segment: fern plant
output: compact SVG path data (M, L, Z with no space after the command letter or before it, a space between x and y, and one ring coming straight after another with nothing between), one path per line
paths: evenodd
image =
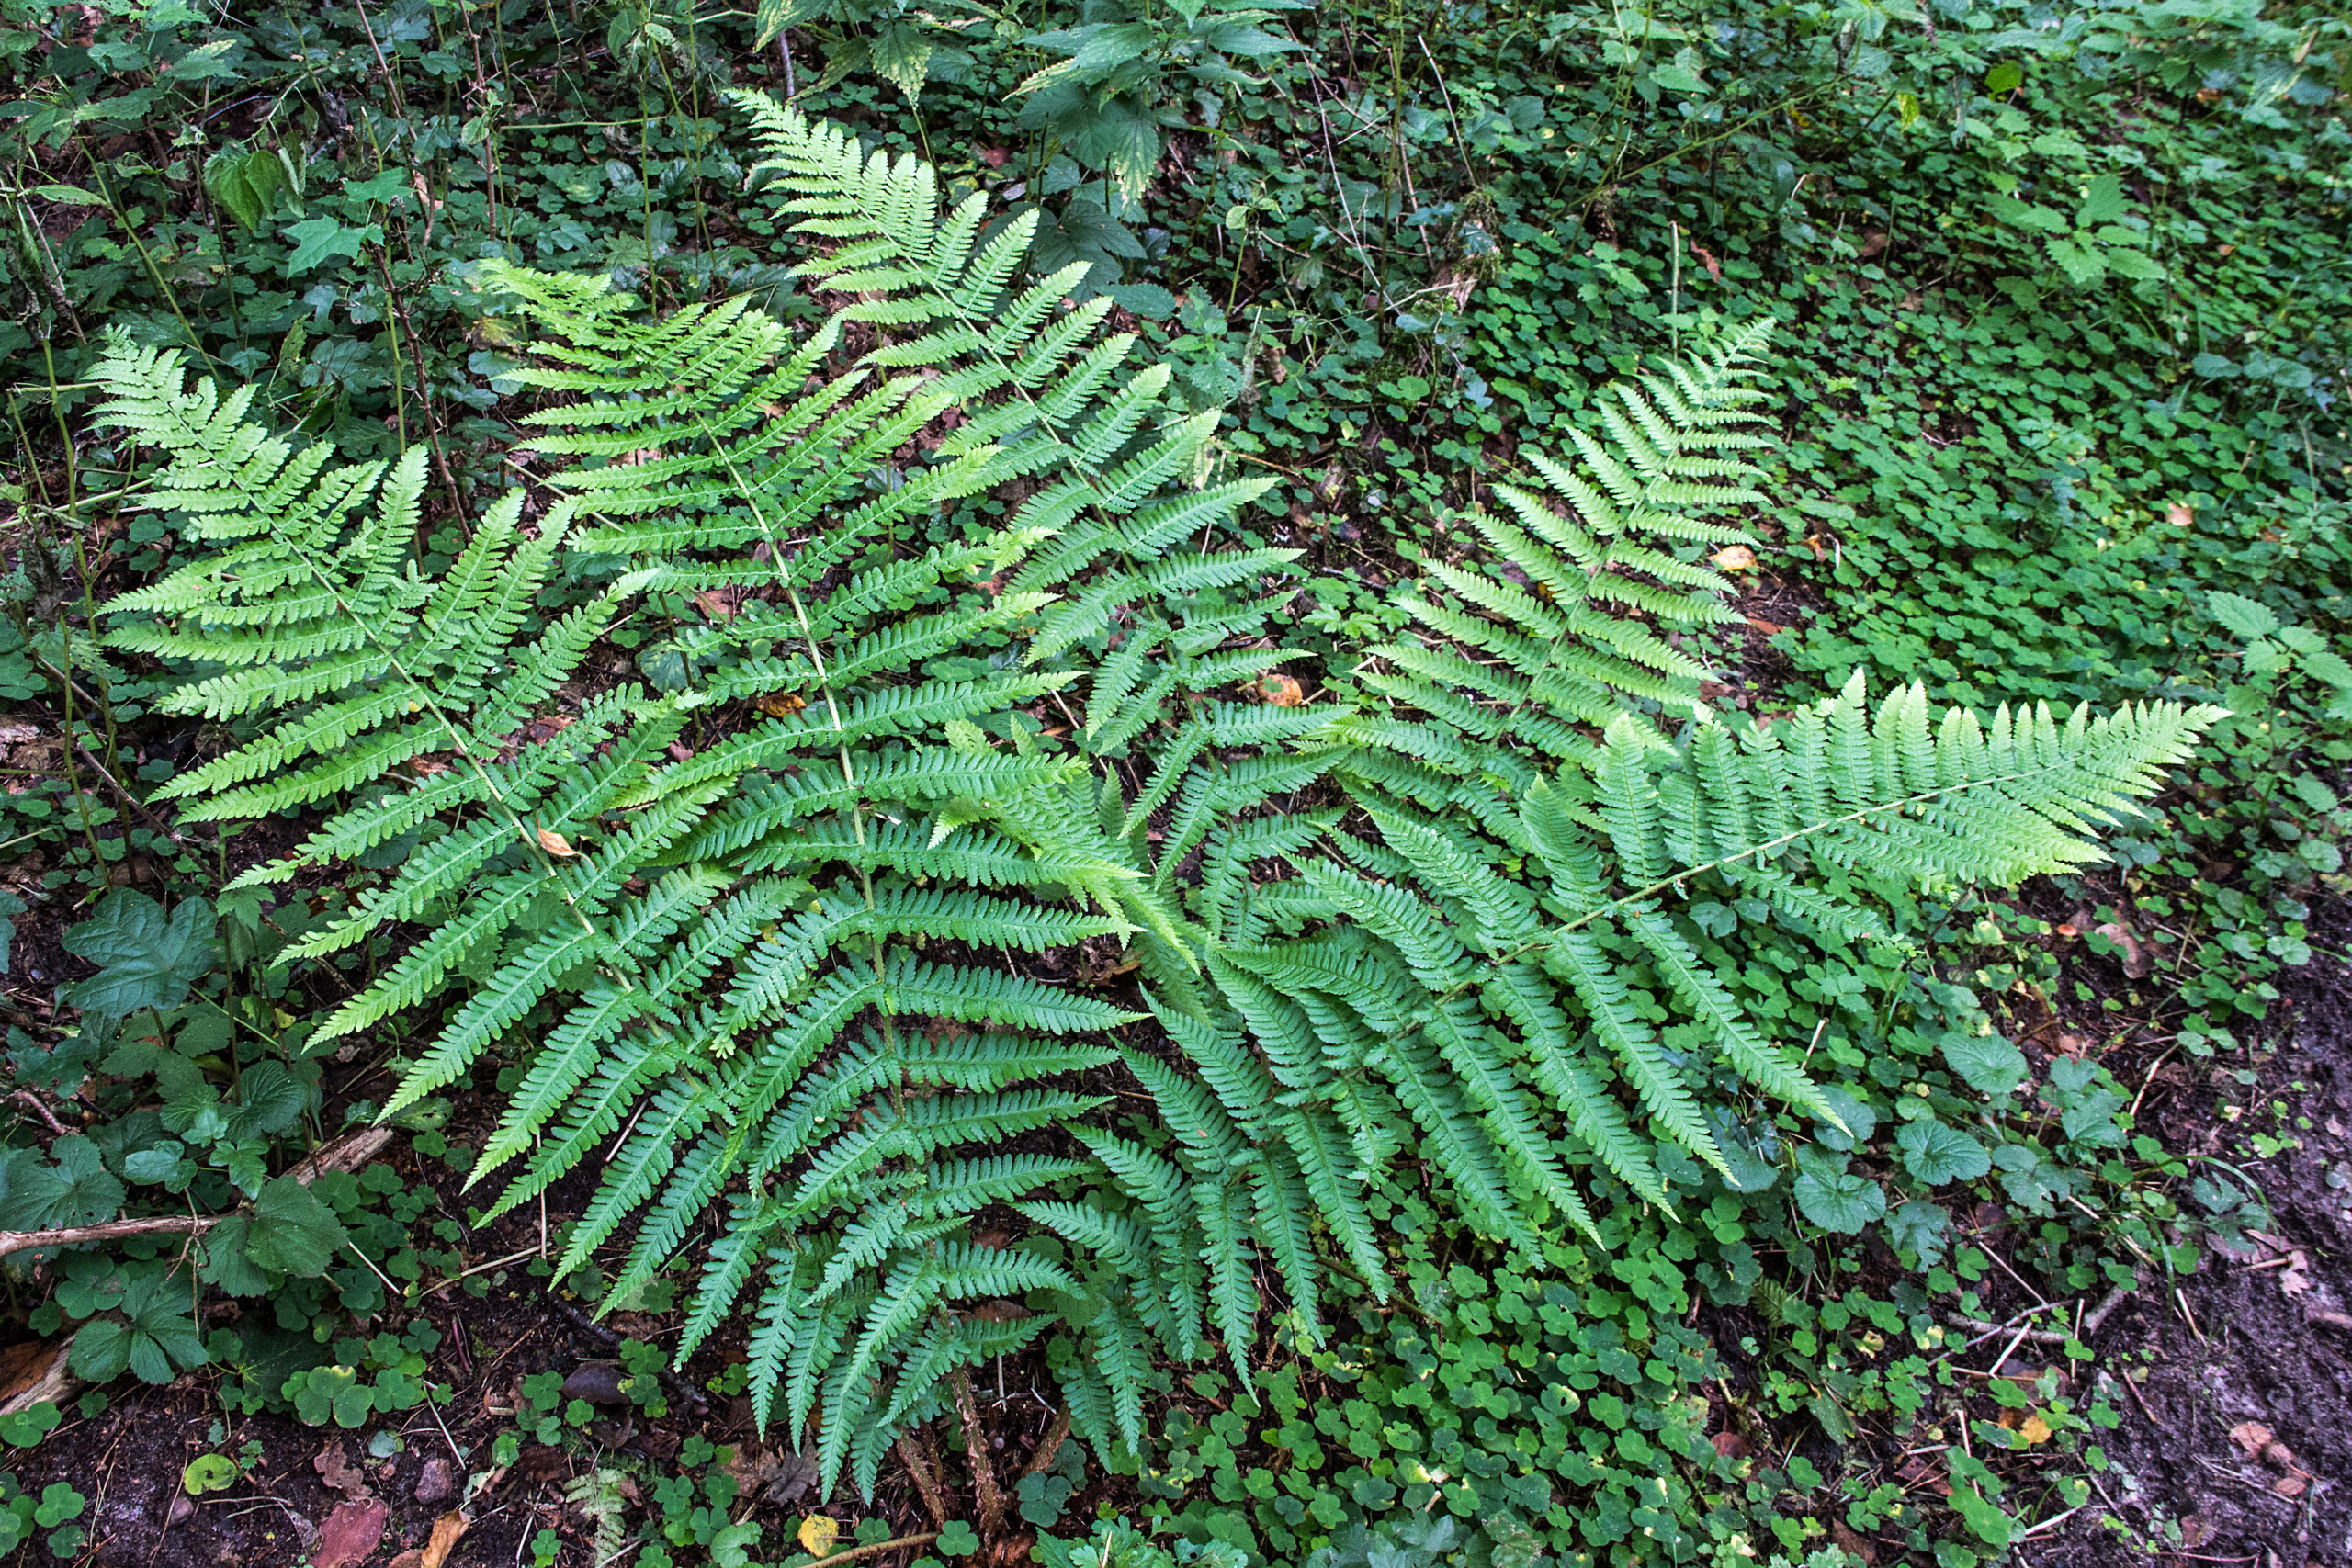
M529 524L519 495L492 505L440 579L411 567L423 457L337 468L248 422L250 393L187 387L177 361L119 341L100 368L109 419L169 456L158 499L217 553L114 604L113 647L186 670L175 705L238 728L225 753L168 787L192 818L307 811L309 837L241 882L275 883L406 840L407 860L293 956L368 946L386 964L324 1027L417 1031L392 1110L459 1080L493 1047L529 1053L474 1175L503 1177L503 1213L585 1165L598 1173L561 1267L617 1251L617 1298L702 1241L680 1354L744 1321L754 1406L869 1490L897 1435L942 1411L968 1368L1046 1337L1075 1426L1097 1445L1139 1447L1153 1362L1248 1357L1272 1304L1316 1335L1324 1273L1336 1263L1386 1289L1366 1182L1409 1156L1433 1171L1477 1228L1527 1251L1623 1188L1663 1202L1662 1140L1731 1179L1723 1083L1836 1120L1790 1044L1742 1012L1720 947L1681 910L1706 889L1836 938L1889 934L1861 889L1873 878L2007 881L2094 856L2090 834L2185 753L2211 710L1933 717L1916 690L1869 709L1860 688L1767 728L1716 720L1699 699L1697 636L1726 612L1699 550L1737 536L1728 513L1753 503L1750 338L1613 393L1600 425L1470 524L1483 555L1431 565L1410 637L1373 649L1363 708L1282 708L1240 699L1292 652L1273 637L1288 558L1231 538L1259 480L1212 483L1214 416L1185 412L1099 300L1067 308L1084 269L1022 281L1033 216L987 235L980 197L943 212L932 172L747 94L778 206L820 250L799 271L836 309L803 340L741 300L649 319L601 281L501 269L492 275L536 329L537 438L562 499ZM673 690L574 696L571 679L610 623L642 604L684 616ZM529 610L558 566L608 591L544 628Z

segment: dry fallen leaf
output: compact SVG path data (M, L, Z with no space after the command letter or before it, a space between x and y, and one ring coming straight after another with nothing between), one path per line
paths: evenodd
M311 1559L311 1568L350 1568L368 1560L381 1541L389 1518L389 1510L381 1501L372 1498L345 1500L335 1507L321 1529L319 1546Z
M2273 1433L2267 1427L2254 1421L2245 1421L2231 1428L2228 1435L2248 1458L2254 1458L2274 1440Z
M2030 1447L2048 1441L2052 1435L2052 1427L2039 1413L2027 1415L2019 1427L2019 1434Z
M797 1538L803 1549L815 1557L828 1555L840 1532L838 1524L824 1515L810 1515L804 1519L797 1531Z
M2273 1483L2272 1489L2277 1495L2289 1499L2299 1497L2308 1486L2308 1479L2301 1473L2283 1476Z
M806 699L794 693L779 692L764 694L755 701L760 711L773 717L781 718L787 717L806 708Z
M443 1568L453 1548L469 1528L472 1520L470 1516L461 1511L451 1511L439 1516L435 1521L428 1542L422 1554L420 1568Z
M2135 934L2118 922L2109 921L2095 927L2095 934L2103 937L2121 950L2123 965L2126 975L2132 978L2145 978L2152 969L2152 964L2143 952Z
M362 1472L351 1463L342 1439L338 1438L328 1442L311 1462L325 1485L332 1490L354 1497L365 1497L370 1493Z
M1715 552L1708 558L1711 563L1724 571L1750 570L1757 567L1757 558L1753 550L1748 546L1734 544Z
M1788 628L1758 616L1750 615L1746 617L1747 623L1753 628L1765 637L1776 636Z
M1297 680L1285 674L1271 673L1264 677L1259 684L1260 693L1269 705L1286 707L1302 705L1306 700L1304 689Z
M564 836L550 829L539 829L537 832L537 839L541 848L550 854L561 858L576 857L580 852L571 847Z
M2168 524L2177 526L2189 526L2194 523L2194 510L2183 503L2176 502L2167 504L2165 517Z

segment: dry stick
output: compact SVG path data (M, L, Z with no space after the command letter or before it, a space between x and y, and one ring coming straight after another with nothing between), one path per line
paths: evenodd
M2117 1306L2137 1289L2135 1284L2117 1287L2085 1316L2080 1332L2072 1333L2028 1328L2021 1337L2039 1344L2064 1344L2079 1337L2079 1333L2095 1333ZM1988 1337L2008 1330L2008 1324L1995 1324L1973 1318L1953 1316L1947 1319L1952 1325Z
M998 1485L989 1453L987 1439L971 1391L968 1368L958 1368L954 1377L955 1394L965 1434L967 1461L972 1472L980 1532L984 1540L992 1543L1001 1538L1005 1525L1005 1499Z
M59 1120L51 1110L29 1089L16 1089L11 1098L28 1106L45 1125L54 1134L61 1136L69 1134L69 1131Z
M922 1532L854 1548L816 1560L802 1568L827 1568L831 1564L845 1562L897 1549L926 1545L937 1539L938 1532Z
M895 1451L912 1480L935 1525L944 1529L949 1517L947 1505L932 1457L917 1440L917 1429L928 1436L927 1427L903 1433L895 1445Z
M43 1231L0 1232L0 1257L32 1248L63 1247L139 1235L202 1232L225 1216L162 1216L148 1218L122 1220Z
M1042 1474L1052 1465L1071 1427L1071 1414L1067 1404L1057 1412L1024 1470L1024 1477Z

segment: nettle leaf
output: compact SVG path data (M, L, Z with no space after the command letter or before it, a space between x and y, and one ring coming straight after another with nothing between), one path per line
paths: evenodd
M349 1242L348 1234L321 1199L289 1177L280 1177L265 1183L256 1200L247 1254L254 1266L298 1277L314 1277L323 1274L337 1251Z
M1996 1099L2014 1093L2027 1079L2027 1062L2021 1051L1999 1035L1970 1036L1956 1034L1946 1035L1941 1051L1948 1065L1974 1090Z
M85 1013L120 1020L143 1010L175 1007L187 997L191 984L209 972L218 959L213 907L201 897L183 900L167 919L162 906L144 894L124 888L108 894L100 903L94 919L68 930L61 941L67 951L100 966L101 974L64 987L64 999Z
M225 1116L228 1138L238 1141L288 1134L298 1124L309 1100L309 1089L290 1069L277 1061L261 1061L243 1072L238 1102Z
M2077 287L2096 287L2106 276L2106 265L2099 252L2083 239L2052 238L2044 243L2047 254Z
M2227 592L2216 591L2206 593L2208 612L2226 629L2237 637L2249 641L2267 637L2278 631L2281 624L2276 614L2267 606L2253 599Z
M1800 1172L1792 1190L1802 1215L1824 1230L1841 1235L1856 1234L1887 1210L1883 1192L1875 1182L1847 1170L1844 1156L1833 1158L1808 1148L1798 1155Z
M2120 175L2110 173L2098 176L2091 181L2075 220L2076 227L2089 228L2095 225L2113 222L2124 215L2127 206Z
M2013 227L2062 235L2067 233L2071 227L2063 214L2047 207L2000 195L1990 197L1988 205L1993 212L2006 223Z
M240 1213L222 1220L207 1232L199 1245L198 1278L233 1296L249 1297L266 1294L275 1284L275 1278L255 1266L251 1259L252 1220Z
M1932 1187L1957 1181L1975 1180L1990 1170L1990 1156L1977 1139L1929 1117L1905 1123L1896 1134L1896 1143L1908 1170L1915 1179Z
M121 1181L104 1168L100 1146L87 1138L74 1134L56 1140L51 1149L52 1163L47 1165L12 1164L6 1206L10 1220L25 1228L45 1228L92 1224L110 1218L119 1211L127 1192Z

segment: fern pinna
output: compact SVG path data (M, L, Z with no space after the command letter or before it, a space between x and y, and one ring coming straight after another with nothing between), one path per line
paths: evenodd
M175 358L119 343L100 368L109 419L169 454L157 501L216 554L113 604L113 645L185 670L175 705L239 727L230 749L167 789L199 818L312 811L305 842L243 880L271 883L402 840L407 859L293 957L370 943L389 963L324 1028L418 1030L394 1110L460 1079L492 1048L528 1053L475 1174L503 1176L503 1213L585 1164L599 1174L563 1263L617 1256L616 1297L697 1246L682 1356L732 1322L745 1327L756 1414L813 1436L823 1473L869 1486L897 1435L938 1413L966 1369L1041 1339L1080 1431L1102 1448L1138 1446L1152 1363L1220 1354L1245 1367L1274 1289L1311 1337L1333 1252L1380 1292L1386 1254L1363 1194L1385 1167L1419 1161L1479 1231L1531 1252L1615 1189L1668 1200L1666 1143L1725 1178L1742 1095L1837 1115L1787 1043L1742 1011L1723 949L1683 911L1700 891L1829 939L1886 933L1860 888L1874 877L2006 881L2091 856L2088 834L2187 751L2209 710L1935 719L1914 691L1869 710L1860 688L1767 727L1715 719L1700 699L1701 642L1724 586L1698 558L1753 503L1750 338L1611 393L1600 423L1467 522L1472 552L1428 565L1408 637L1345 655L1368 694L1354 710L1243 701L1252 681L1297 655L1274 637L1288 557L1233 538L1261 481L1212 479L1214 417L1183 411L1100 299L1065 309L1080 273L1023 280L1032 217L988 235L979 197L943 212L931 171L746 95L779 208L820 250L799 273L840 308L803 339L743 300L646 316L604 281L493 267L487 276L536 330L537 438L561 499L530 522L519 494L488 507L456 565L434 581L411 568L423 459L336 468L247 421L251 393L188 388ZM669 689L569 695L585 653L634 605L678 619ZM546 627L530 609L558 569L608 590ZM1078 948L1127 955L1133 990L1066 983Z

